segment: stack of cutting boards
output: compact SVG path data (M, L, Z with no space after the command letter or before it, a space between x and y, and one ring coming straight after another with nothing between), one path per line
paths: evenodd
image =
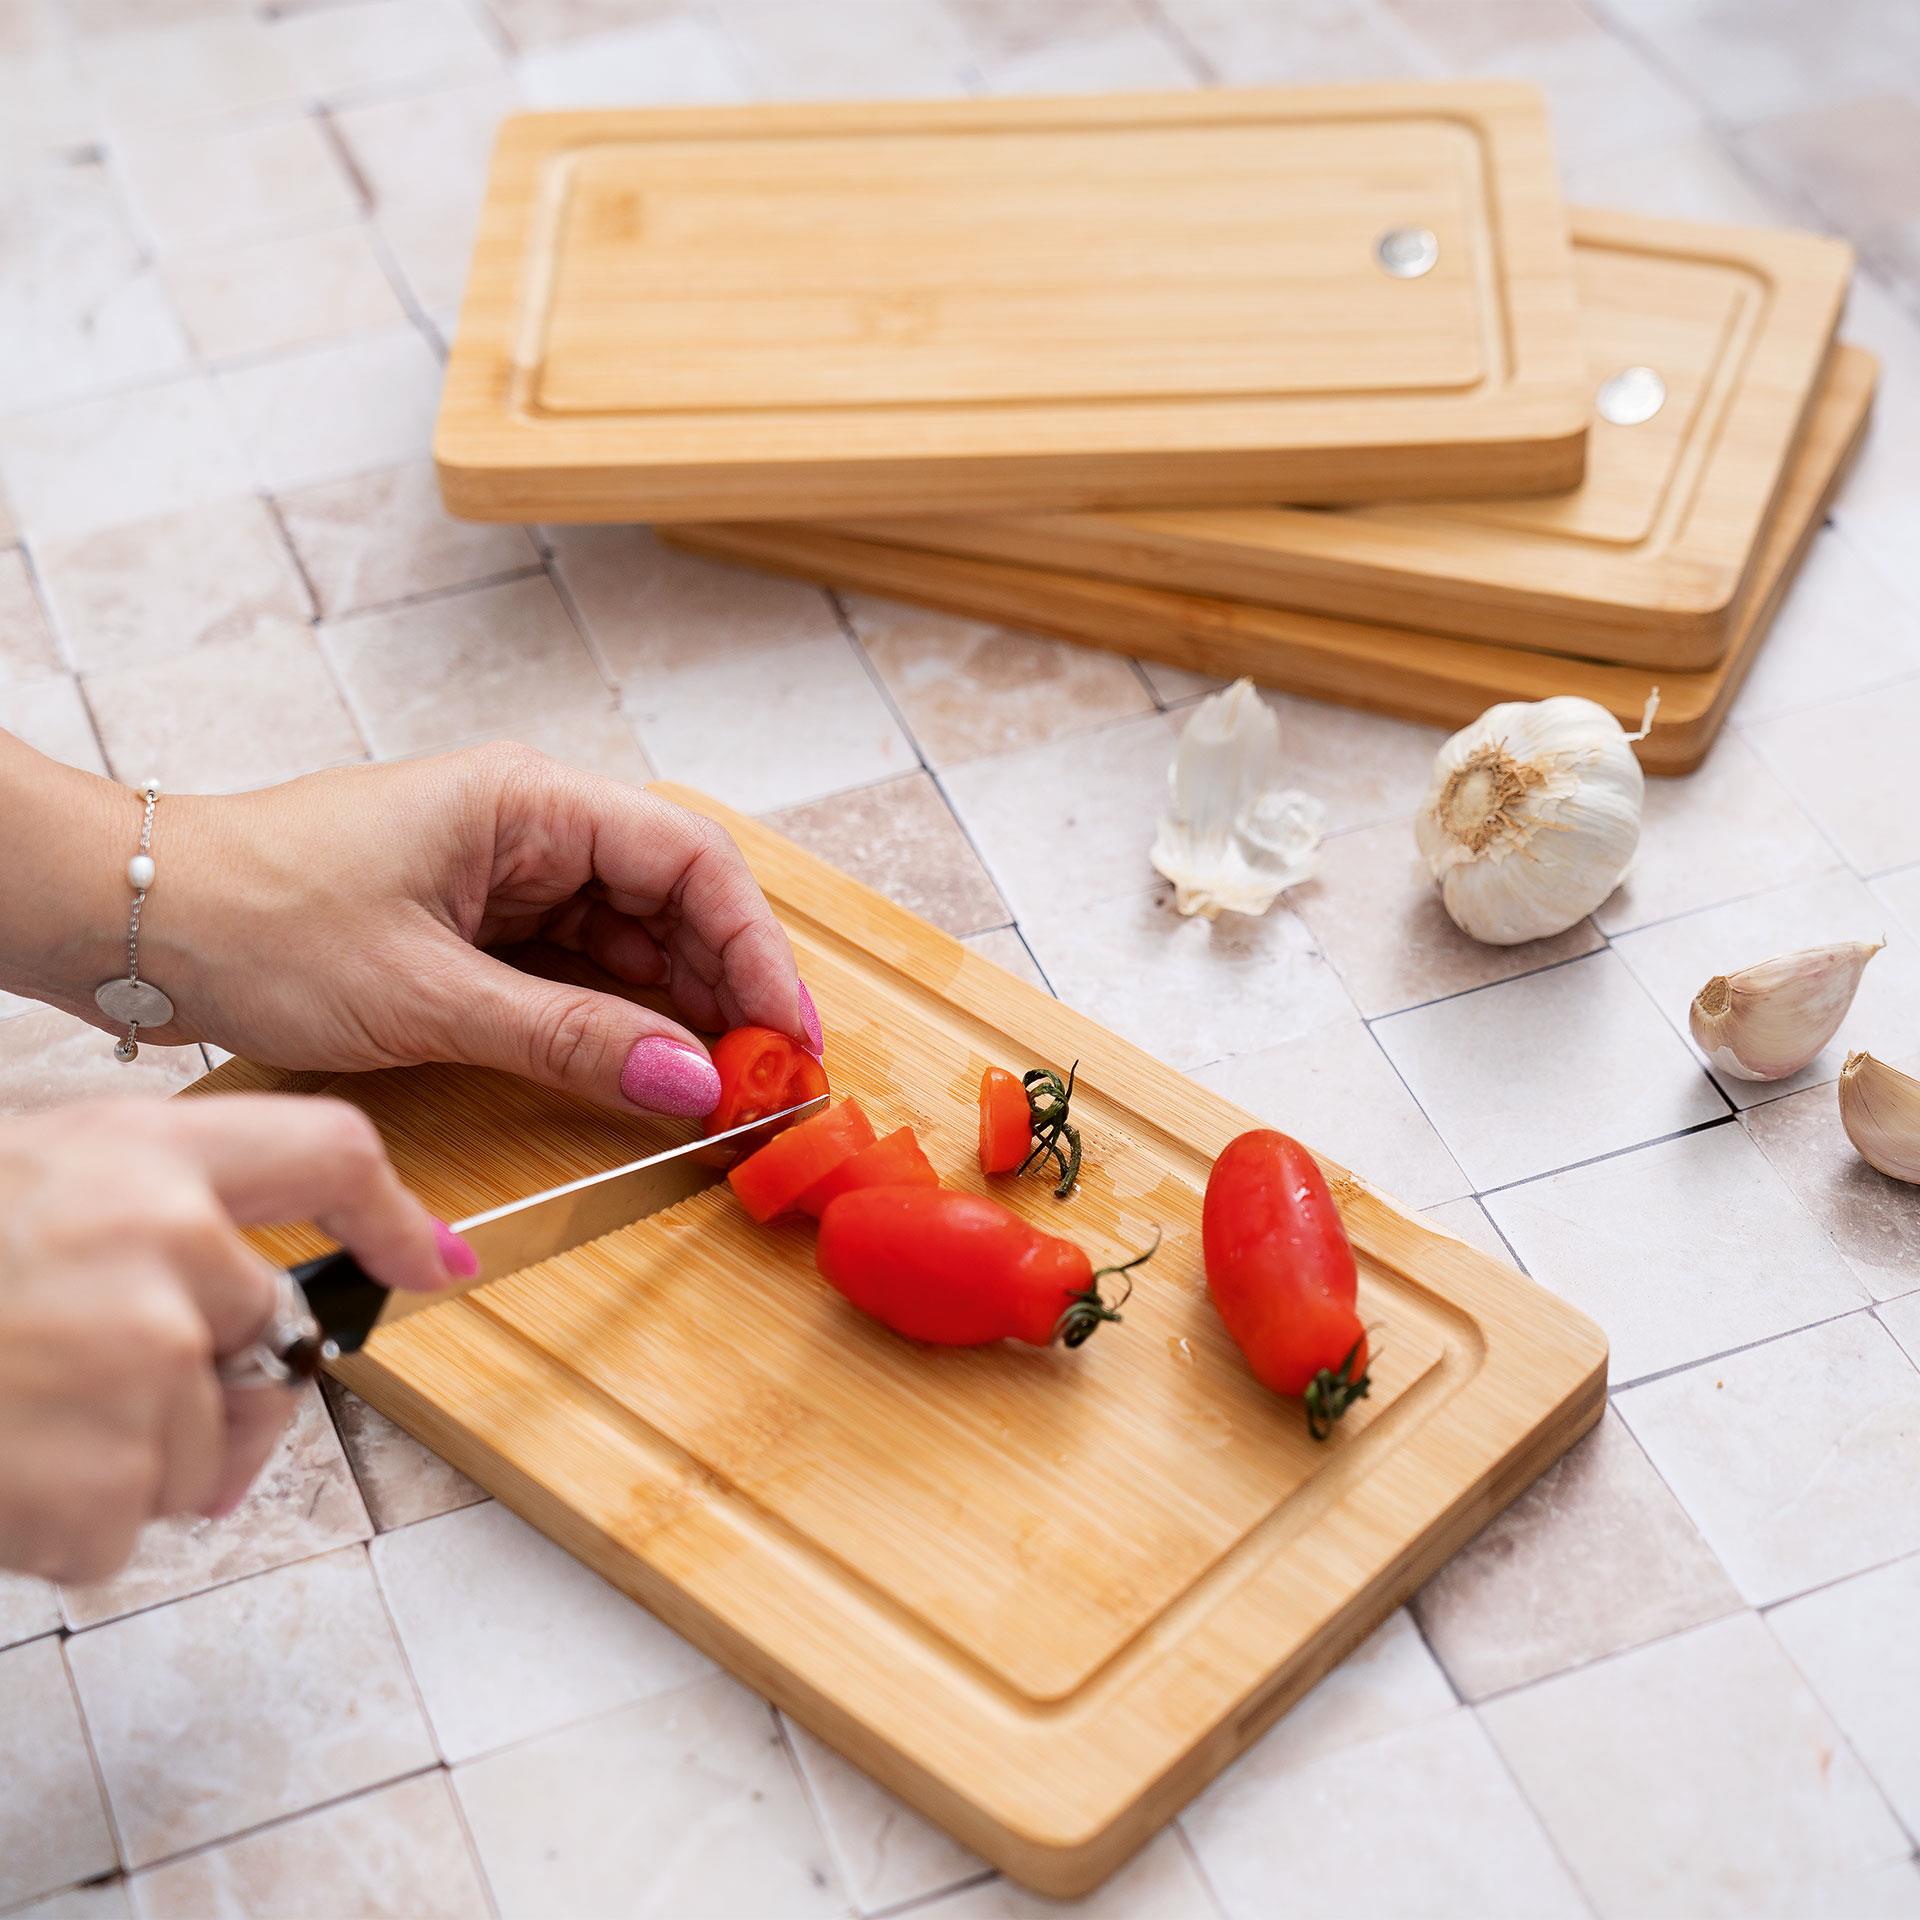
M1544 101L1521 84L1473 82L1082 99L537 114L502 129L435 443L448 506L466 518L655 522L686 549L1421 720L1462 725L1498 699L1583 693L1635 726L1655 685L1661 701L1641 758L1651 771L1689 771L1706 753L1864 427L1875 378L1871 357L1835 342L1852 256L1828 238L1566 208L1557 187Z

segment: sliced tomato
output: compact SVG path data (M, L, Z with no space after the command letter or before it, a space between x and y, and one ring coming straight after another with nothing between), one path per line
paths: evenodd
M903 1127L887 1135L840 1163L801 1195L795 1204L798 1210L818 1218L830 1200L854 1189L885 1186L938 1187L939 1178L910 1127Z
M989 1066L983 1074L979 1098L979 1156L983 1174L1013 1172L1026 1160L1033 1146L1032 1100L1020 1078L1007 1070Z
M804 1194L875 1143L874 1130L856 1101L849 1098L786 1129L732 1169L726 1177L745 1208L756 1221L765 1223L795 1208Z
M821 1063L792 1038L767 1028L744 1026L730 1030L711 1045L711 1058L721 1080L721 1098L704 1126L708 1134L724 1132L828 1092L828 1079Z

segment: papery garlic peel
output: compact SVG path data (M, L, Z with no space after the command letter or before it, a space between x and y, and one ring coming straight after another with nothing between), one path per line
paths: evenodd
M1750 1082L1785 1078L1809 1064L1833 1038L1852 1003L1867 962L1881 949L1882 942L1849 941L1797 951L1710 979L1692 1001L1689 1018L1690 1031L1712 1067Z
M1543 701L1499 704L1450 738L1438 753L1431 787L1415 823L1417 842L1450 916L1469 936L1506 946L1565 932L1601 904L1619 883L1638 845L1645 782L1631 743L1645 733L1628 735L1606 709L1580 696L1556 696Z
M1324 809L1311 796L1282 784L1278 720L1245 678L1199 703L1185 725L1169 771L1171 808L1161 821L1150 858L1156 870L1175 884L1175 903L1181 914L1215 918L1222 910L1253 915L1265 913L1279 893L1314 873L1324 826Z
M1843 1127L1855 1148L1870 1165L1889 1178L1920 1185L1920 1080L1889 1066L1865 1052L1849 1053L1839 1077L1838 1098Z

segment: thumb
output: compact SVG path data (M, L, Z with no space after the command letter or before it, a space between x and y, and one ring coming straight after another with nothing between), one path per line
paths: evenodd
M719 1075L701 1042L677 1023L614 995L526 973L477 949L466 949L467 959L448 983L460 1015L448 1025L448 1060L506 1071L618 1111L704 1118L716 1108L722 1091Z

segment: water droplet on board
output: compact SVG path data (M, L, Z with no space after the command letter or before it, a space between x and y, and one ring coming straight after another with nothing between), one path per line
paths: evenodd
M1194 1438L1199 1444L1210 1449L1225 1447L1230 1441L1233 1433L1232 1423L1222 1414L1212 1409L1199 1409L1191 1416L1189 1424Z
M1195 1356L1190 1344L1184 1336L1167 1335L1168 1350L1179 1363L1191 1367L1195 1362Z

